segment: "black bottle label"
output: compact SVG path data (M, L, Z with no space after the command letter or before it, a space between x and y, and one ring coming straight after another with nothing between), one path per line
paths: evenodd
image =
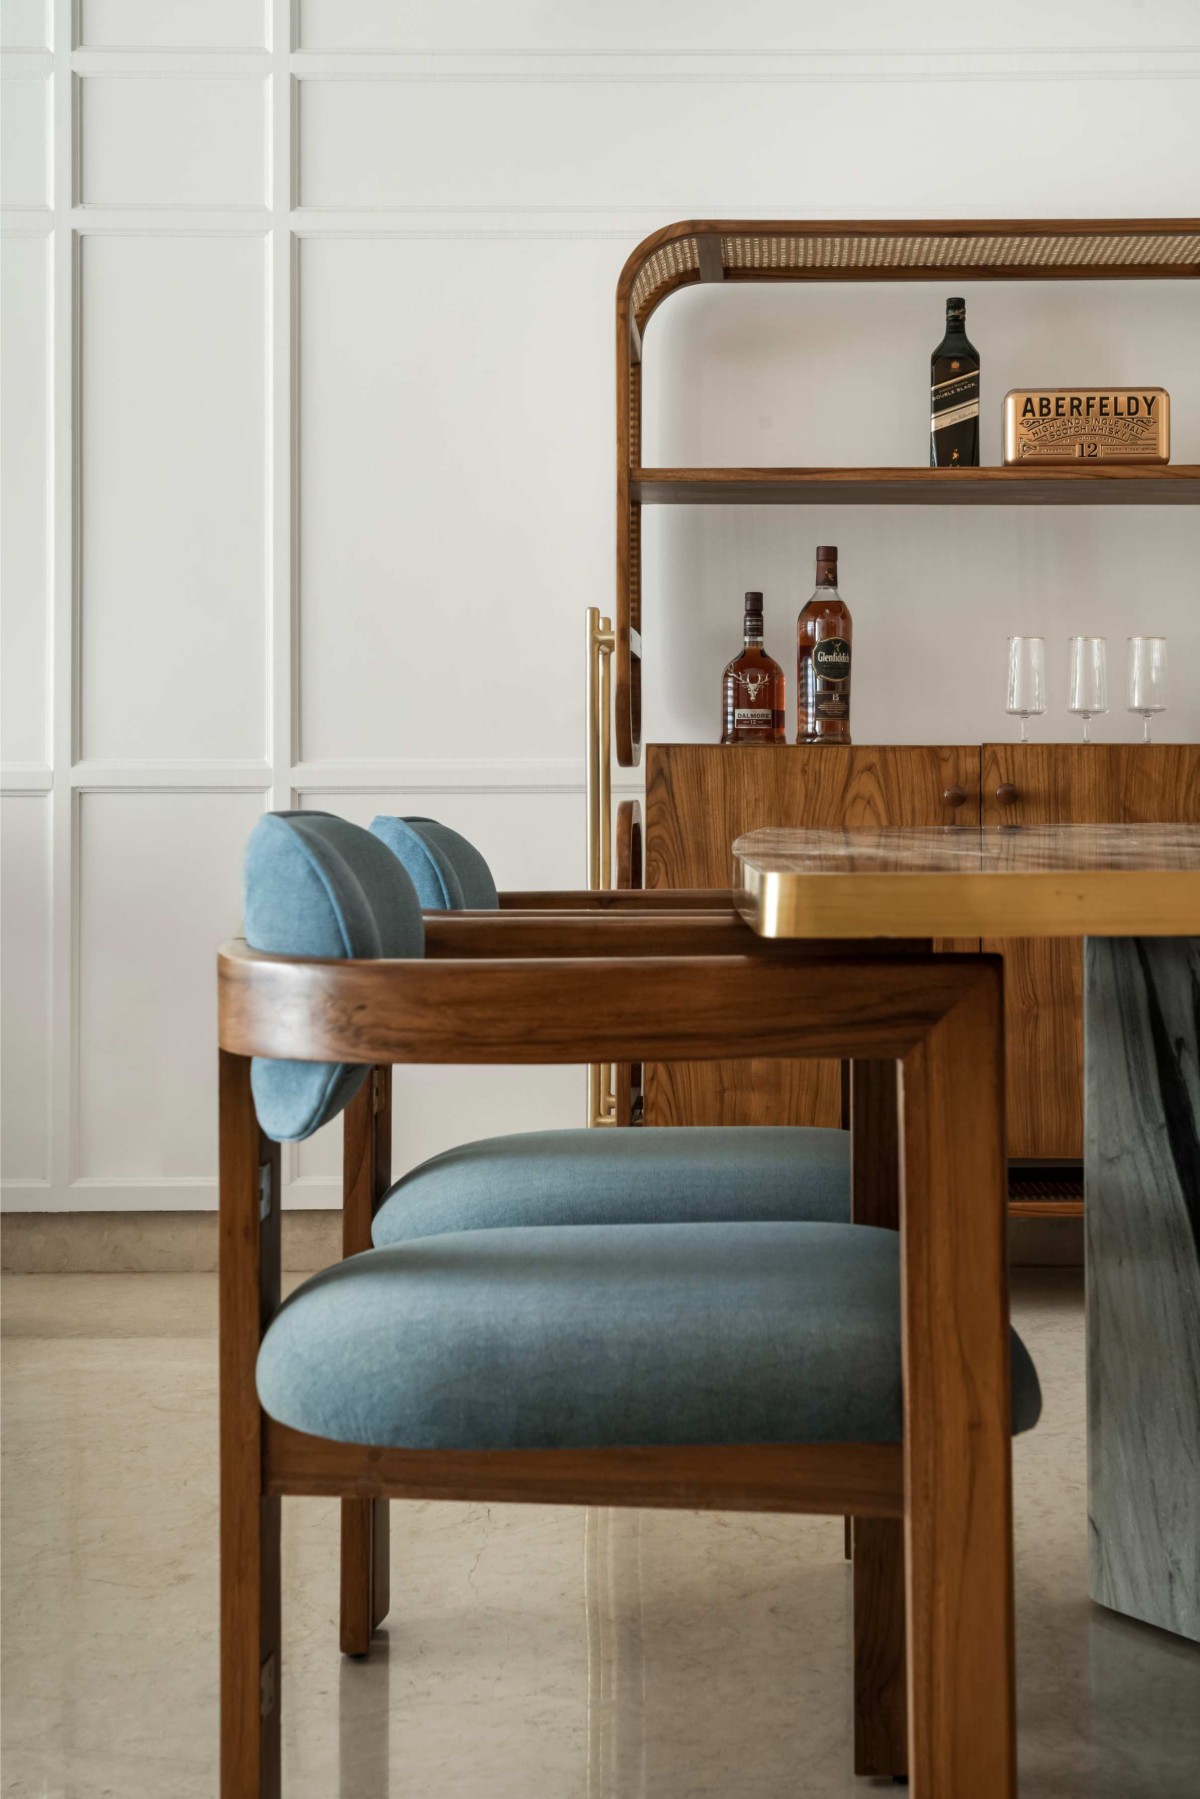
M813 647L812 662L817 675L827 680L849 680L851 663L851 647L848 641L839 637L830 637L819 642Z
M977 417L979 413L980 379L978 369L951 377L932 386L931 393L931 431L935 432Z

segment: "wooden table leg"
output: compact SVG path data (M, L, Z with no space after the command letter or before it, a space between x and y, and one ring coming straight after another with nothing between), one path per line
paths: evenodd
M343 1183L343 1257L371 1249L373 1215L391 1183L391 1068L376 1066L346 1108L344 1118ZM373 1632L387 1615L390 1601L390 1529L388 1500L345 1497L341 1502L340 1648L347 1655L366 1656Z
M916 1799L1012 1799L1016 1789L1011 1451L1011 1359L1005 1240L1004 1079L1001 972L999 962L986 957L957 1005L909 1053L903 1062L902 1312L905 1400L905 1458L910 1776Z
M853 1520L854 1772L861 1776L904 1776L908 1770L904 1570L904 1528L901 1520L861 1519ZM900 1219L899 1069L896 1062L856 1061L850 1065L849 1121L851 1134L851 1215L854 1223L898 1230Z
M251 1093L249 1059L220 1052L220 1401L221 1799L279 1799L280 1778L280 1501L262 1493L263 1423L254 1380L262 1332L279 1304L280 1148L260 1136Z
M1112 939L1089 939L1085 948L1085 1230L1087 1277L1089 1501L1089 1587L1093 1599L1122 1613L1200 1642L1200 1172L1200 938Z

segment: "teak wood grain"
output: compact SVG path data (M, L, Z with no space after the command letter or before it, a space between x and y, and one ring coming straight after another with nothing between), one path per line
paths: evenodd
M1006 1799L1012 1790L1011 1559L997 1533L1009 1518L1006 1301L996 1208L1002 1206L1000 968L993 958L914 955L870 960L707 958L339 963L265 956L233 943L220 954L219 1025L221 1044L223 1799L274 1799L278 1792L279 1498L285 1493L327 1493L362 1501L398 1495L822 1511L891 1518L903 1493L908 1581L910 1762L916 1799L962 1790L965 1743L984 1752L969 1789L981 1799ZM322 1442L265 1422L256 1404L254 1373L260 1337L278 1301L278 1153L261 1145L249 1087L250 1054L386 1063L406 1060L520 1062L634 1059L645 1045L671 1057L717 1055L730 1031L736 1049L749 1027L730 1026L730 999L748 989L762 1049L781 1056L834 1052L876 1063L904 1058L905 1173L901 1209L906 1440L901 1458L893 1445L745 1445L498 1455L374 1449ZM274 1170L265 1209L259 1210L261 1162Z
M652 894L642 889L631 891L617 889L577 890L516 890L501 892L499 896L499 910L559 912L575 916L582 914L654 909L667 911L727 909L733 902L727 880L722 886L714 889Z
M610 1449L458 1452L370 1448L311 1437L267 1420L266 1482L269 1493L329 1495L347 1491L393 1499L462 1500L487 1503L588 1504L642 1507L834 1514L843 1510L866 1517L898 1518L903 1512L902 1459L899 1444L861 1444L627 1447Z
M899 1777L908 1771L905 1576L903 1524L897 1520L860 1518L853 1520L854 1767L858 1776ZM851 1216L856 1224L899 1230L901 1218L900 1068L896 1062L858 1061L850 1062Z
M223 946L218 958L220 1045L240 1055L314 1061L530 1065L641 1060L644 1054L705 1061L754 1046L765 1056L824 1056L842 1051L871 1058L900 1056L971 982L977 970L971 958L746 956L438 961L293 959L253 952L239 939Z
M1200 226L1194 218L1146 220L959 220L955 221L685 220L660 228L633 249L618 278L615 313L616 463L616 577L614 683L614 733L618 764L636 767L641 755L641 519L643 503L1002 504L1173 504L1200 500L1200 468L1065 470L793 469L649 469L642 467L642 374L645 330L656 309L675 291L700 281L728 288L739 282L979 281L1195 278L1200 269Z
M280 1281L280 1150L259 1133L251 1091L249 1061L222 1051L219 1066L220 1148L219 1242L221 1729L221 1792L228 1799L245 1794L258 1799L277 1799L280 1782L280 1500L263 1489L264 1424L254 1379L261 1333L278 1308Z
M832 828L847 825L968 823L978 820L979 748L900 746L731 749L704 745L650 745L647 750L646 877L650 891L702 887L732 879L731 846L736 837L761 826L790 824ZM755 1061L740 1066L729 1058L708 1067L649 1064L645 1076L646 1124L804 1124L836 1126L842 1121L838 1066ZM946 800L957 788L966 796L957 807ZM977 948L975 939L937 947Z
M908 1773L906 1612L904 1527L901 1519L858 1516L852 1518L852 1591L854 1675L854 1771L856 1775L899 1778Z
M428 959L575 957L594 955L637 957L734 955L779 956L847 954L845 943L834 940L781 943L759 937L732 905L726 910L677 913L653 909L579 915L551 913L477 912L427 914L425 921L425 954ZM862 945L865 954L898 954L896 942L881 939Z
M1200 823L1200 745L991 744L982 752L982 820L986 825L1096 823ZM1015 1157L1080 1159L1083 1152L1082 1060L1082 942L1044 938L984 939L985 948L1004 955L1007 1032L1009 1154Z
M901 1189L902 1333L904 1348L909 1764L914 1787L924 1793L1007 1799L1016 1792L1011 1472L1011 1380L1003 1123L1002 975L997 961L980 959L985 978L906 1056L903 1067L904 1151ZM917 1316L918 1293L929 1305Z
M1081 465L1077 468L989 467L961 468L640 468L632 471L632 499L644 505L1005 505L1067 506L1090 505L1200 505L1200 466Z
M615 822L615 884L618 889L641 892L644 887L644 838L641 803L637 798L626 798L618 803ZM642 1121L643 1103L643 1067L640 1062L615 1064L611 1073L615 1127L623 1128Z
M349 1257L371 1249L373 1218L390 1185L392 1068L374 1067L345 1109L343 1136L343 1257ZM360 1656L368 1652L372 1633L387 1615L390 1602L389 1510L386 1500L341 1499L340 1647L345 1654Z

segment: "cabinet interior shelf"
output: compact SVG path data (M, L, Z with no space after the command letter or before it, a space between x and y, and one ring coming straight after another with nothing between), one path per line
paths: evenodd
M632 500L642 504L729 505L791 504L1012 505L1200 505L1200 465L1150 466L1112 465L1105 467L1043 469L996 467L958 469L914 468L636 468L632 473Z
M681 220L652 233L630 254L618 282L616 300L616 392L617 588L613 663L614 741L617 765L634 768L640 759L642 720L641 608L642 604L642 516L645 505L931 505L1168 505L1200 503L1200 465L939 470L921 468L645 468L642 405L647 327L663 302L692 284L727 292L746 282L930 282L944 294L976 281L1083 281L1195 279L1200 275L1200 218L1134 218L1066 220Z

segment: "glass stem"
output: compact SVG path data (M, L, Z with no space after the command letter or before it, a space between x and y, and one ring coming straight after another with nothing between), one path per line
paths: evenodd
M1090 743L1090 715L1085 714L1083 717L1083 741L1085 744Z
M1147 744L1151 742L1150 730L1151 722L1151 715L1147 713L1143 715L1143 742Z
M1020 724L1020 741L1023 743L1027 742L1028 720L1027 716L1022 714Z

